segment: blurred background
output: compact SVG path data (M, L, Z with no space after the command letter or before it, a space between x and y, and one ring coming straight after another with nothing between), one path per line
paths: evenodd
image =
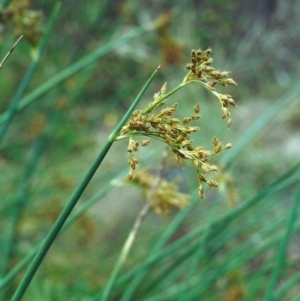
M190 254L180 248L164 261L149 269L147 276L135 290L134 300L262 300L273 288L274 300L298 300L297 270L300 253L297 219L290 214L297 211L295 192L297 178L292 181L286 173L298 163L300 150L299 111L300 2L279 0L149 1L124 0L108 1L63 1L52 28L48 30L55 2L46 0L34 1L3 1L0 13L0 59L4 57L20 35L25 35L0 70L1 151L0 160L1 171L0 234L3 254L0 275L4 277L43 239L106 140L155 68L161 64L161 69L140 103L142 109L166 81L168 91L180 84L186 74L191 50L212 48L215 69L228 72L239 85L220 90L232 95L238 107L232 109L232 126L228 130L216 98L200 87L190 85L170 98L170 103L179 103L178 117L188 116L196 102L201 106L200 132L194 138L197 143L211 149L212 137L217 136L224 144L233 142L233 148L216 156L215 163L225 168L215 176L221 185L215 190L206 189L206 200L200 201L197 196L197 180L192 166L178 166L170 153L165 174L167 178L181 177L180 190L191 195L191 206L166 242L166 246L179 242L196 229L202 229L190 244L198 247ZM128 170L126 140L115 143L78 205L79 209L94 197L93 205L76 219L54 243L23 300L94 300L107 282L122 246L145 200L140 189L123 181ZM145 219L122 273L130 271L146 260L150 250L181 212L165 216L151 212ZM152 140L148 147L139 151L137 155L141 160L140 168L148 167L153 174L157 173L164 146ZM2 287L3 300L12 294L21 278L23 269ZM129 276L117 284L112 300L120 300L125 287L129 287L132 280ZM278 258L285 236L286 240L284 263ZM186 277L192 259L196 261L194 274ZM183 298L186 290L179 285L187 283L191 293L189 299ZM282 273L280 281L274 275L274 269L280 265ZM15 99L15 111L5 129L8 112L13 109ZM44 50L39 60L39 49L44 38ZM185 259L178 263L174 258L183 254ZM175 294L168 291L176 284ZM260 199L247 206L256 196ZM29 79L22 89L23 80Z

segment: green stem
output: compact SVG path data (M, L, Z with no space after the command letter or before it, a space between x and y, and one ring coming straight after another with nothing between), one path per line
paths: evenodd
M3 0L0 6L0 11L7 6L8 6L11 1L12 0Z
M19 104L22 97L30 82L37 67L39 61L48 41L59 12L61 5L60 3L56 3L54 7L47 27L46 32L41 41L37 49L36 54L25 75L12 101L6 114L6 118L0 129L0 146L10 125L14 116L18 109Z
M28 161L23 175L20 182L20 186L18 191L16 197L15 201L11 204L11 208L7 214L9 218L4 228L5 230L3 237L3 241L1 244L1 256L0 273L1 279L8 269L11 259L14 254L17 228L23 211L25 209L29 199L29 188L31 180L37 166L38 161L41 155L42 149L42 142L40 138L34 144L30 153ZM4 297L4 293L0 291L0 301Z
M142 111L142 115L144 115L148 113L153 110L156 106L164 100L168 98L168 97L176 92L185 86L188 83L181 83L181 84L169 92L160 96L159 98L150 105L144 110Z
M139 214L131 232L130 233L122 249L119 257L112 273L110 277L107 285L105 286L101 301L107 301L109 297L113 287L118 274L127 257L132 246L138 231L140 227L143 220L148 212L150 208L150 204L151 203L147 202Z
M30 265L14 294L11 301L17 301L21 300L29 285L33 277L38 269L44 258L61 229L84 191L102 162L108 152L119 132L126 122L131 115L143 95L149 86L152 81L158 70L156 69L146 83L120 122L115 129L111 134L97 157L80 183L59 216L49 232L46 237Z
M285 258L287 247L296 223L297 219L298 208L300 204L300 186L299 184L298 190L295 197L294 204L290 211L290 216L287 227L285 235L282 240L280 248L277 255L276 265L273 271L270 283L268 289L265 301L271 301L275 300L275 288L280 276L280 273L284 265Z
M0 69L1 69L3 65L8 58L14 50L17 45L22 38L23 36L22 34L15 43L10 50L2 60L0 63Z

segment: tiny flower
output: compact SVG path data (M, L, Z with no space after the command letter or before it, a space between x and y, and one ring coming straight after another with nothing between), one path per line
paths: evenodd
M146 146L151 142L148 140L143 140L142 142L142 146Z
M231 78L229 78L225 81L227 81L227 84L232 85L237 85L237 83Z
M167 89L166 88L167 83L165 82L160 91L160 94L164 94L165 93Z

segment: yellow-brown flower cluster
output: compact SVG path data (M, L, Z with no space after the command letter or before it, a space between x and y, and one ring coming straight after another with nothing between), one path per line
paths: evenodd
M14 35L18 37L22 35L25 37L32 46L36 46L40 38L43 33L42 23L43 15L41 11L30 9L30 0L16 0L11 2L9 6L2 11L1 20L1 24L10 24L14 32Z
M189 71L188 75L185 77L184 81L185 83L194 82L199 82L212 92L216 96L217 96L221 104L222 108L222 118L227 118L227 123L229 127L231 124L229 105L236 106L234 101L231 95L218 93L215 89L215 85L218 83L223 86L232 85L238 85L232 78L228 78L229 72L226 71L224 72L217 71L212 65L213 60L211 57L212 50L210 49L203 51L200 49L198 50L192 50L191 55L191 61L186 67Z
M133 175L132 182L140 186L142 189L145 199L149 199L150 194L151 196L150 201L150 206L152 210L159 214L170 214L173 209L181 209L185 207L189 204L188 200L189 196L180 192L177 184L175 180L171 182L161 179L158 186L154 192L152 190L155 185L156 180L154 176L146 170L141 170Z
M199 183L199 196L204 199L204 191L202 183L206 183L210 187L217 187L217 183L213 180L207 178L211 172L218 171L218 166L208 163L211 156L231 147L231 144L222 145L217 138L213 138L213 149L210 151L204 149L200 146L194 146L191 134L195 133L200 129L189 124L199 119L200 107L198 104L194 106L192 115L181 119L175 118L174 115L178 107L177 103L165 108L167 98L183 87L188 84L197 82L208 89L219 98L222 106L222 118L228 117L228 126L231 123L228 105L236 106L231 96L227 94L221 94L215 91L214 86L218 83L224 86L229 85L237 85L232 79L227 78L229 72L220 72L215 70L212 66L211 49L205 51L197 50L192 50L191 62L187 67L190 71L180 85L176 88L167 93L166 84L164 84L159 92L154 94L154 100L143 110L138 110L134 111L129 121L122 129L116 140L129 138L129 144L127 150L129 154L129 163L130 169L128 178L133 179L133 173L139 161L133 153L138 151L140 145L145 146L149 144L149 140L145 140L141 142L134 139L138 136L145 136L148 138L153 138L163 142L175 153L175 158L179 163L184 164L187 160L191 161L197 171Z

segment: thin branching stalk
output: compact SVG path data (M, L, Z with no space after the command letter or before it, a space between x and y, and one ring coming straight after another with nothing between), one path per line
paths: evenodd
M157 68L153 73L144 86L120 122L112 133L111 133L96 159L95 160L69 200L46 237L30 265L14 294L11 301L17 301L21 300L29 285L32 279L47 253L76 204L83 193L108 152L118 134L120 130L124 125L127 121L157 73L159 68Z
M104 289L104 291L101 300L103 301L107 301L110 295L112 290L118 274L120 270L127 258L127 257L135 239L144 219L149 211L151 207L151 201L155 194L162 180L164 170L166 165L167 152L166 150L160 165L160 169L155 182L153 186L147 199L146 203L138 215L130 233L122 249L119 257L113 271L107 284Z

